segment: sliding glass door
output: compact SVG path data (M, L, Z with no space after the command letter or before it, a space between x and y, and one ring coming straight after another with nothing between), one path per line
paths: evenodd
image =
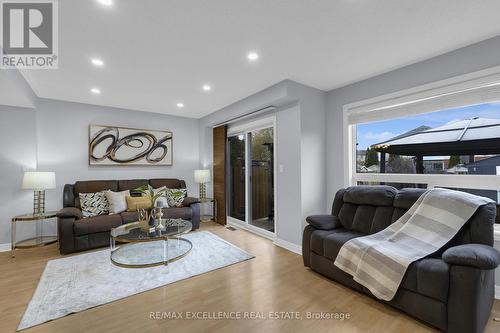
M274 130L272 126L253 129L244 129L236 133L229 134L228 139L228 191L228 217L232 218L237 223L257 232L274 233L275 228L274 217Z
M239 135L228 138L229 162L229 178L227 183L229 188L228 191L229 195L228 216L229 216L241 221L246 221L246 159L246 142L244 133Z
M273 127L249 132L251 155L251 174L250 178L251 192L251 206L250 223L254 226L272 232L274 232L274 164L274 152Z

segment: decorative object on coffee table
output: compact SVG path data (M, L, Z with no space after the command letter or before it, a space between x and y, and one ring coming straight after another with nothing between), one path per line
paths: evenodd
M210 170L208 169L201 169L199 170L195 170L194 173L195 182L200 184L199 185L199 198L201 199L205 199L206 197L206 185L204 185L210 181Z
M89 130L89 165L172 165L173 161L172 148L173 133L169 131L149 130L110 126L94 125L90 125Z
M150 198L151 203L150 208L147 212L143 212L139 209L139 219L141 222L141 216L147 215L145 216L149 224L156 226L161 219L163 214L161 208L165 207L165 201L161 199L165 198L167 191L166 187L155 189L148 185L145 185L135 189L135 192L141 193L145 197Z
M57 212L44 212L46 213L33 214L29 214L19 215L12 218L11 233L11 256L14 257L14 250L17 248L28 248L47 245L58 241L57 235L43 235L43 224L48 220L52 219L56 217ZM17 242L16 225L20 222L35 222L36 232L35 231L36 236L32 238L27 239Z
M38 214L43 215L45 212L45 189L55 189L56 185L55 172L46 172L30 171L24 173L22 184L22 189L30 189L34 190L33 215L37 215Z

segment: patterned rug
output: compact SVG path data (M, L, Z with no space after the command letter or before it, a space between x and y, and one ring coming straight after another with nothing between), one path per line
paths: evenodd
M190 233L182 236L192 242L193 248L186 256L165 266L160 266L148 268L123 268L113 265L110 261L110 253L109 249L49 261L46 266L35 292L18 327L18 331L94 307L111 302L175 282L253 258L254 256L211 233L206 231L199 231Z

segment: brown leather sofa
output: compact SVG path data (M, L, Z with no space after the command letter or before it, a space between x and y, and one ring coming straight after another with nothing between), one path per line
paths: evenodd
M58 221L59 248L61 254L66 254L110 245L110 229L126 223L137 221L137 212L123 212L119 214L107 215L102 215L83 219L80 207L79 193L92 193L105 190L118 191L133 190L141 186L148 184L154 188L158 188L164 186L168 188L186 188L185 180L175 179L137 179L133 180L104 180L78 181L74 184L67 184L64 186L63 199L63 208L57 213ZM184 201L182 207L163 208L163 213L165 218L179 218L190 220L193 225L193 230L199 228L200 218L200 210L198 198L187 197Z

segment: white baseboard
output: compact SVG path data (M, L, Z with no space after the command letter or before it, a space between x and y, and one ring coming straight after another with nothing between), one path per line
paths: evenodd
M302 246L280 239L275 239L274 242L274 244L285 249L300 255L302 255Z
M499 300L500 300L500 285L495 285L495 298Z
M243 222L241 222L237 220L230 217L227 217L227 225L241 229L248 231L268 239L273 240L274 240L275 236L274 233L258 228Z
M281 247L289 251L293 252L297 254L302 255L302 247L299 245L283 240L276 238L274 234L272 233L239 221L230 217L227 217L227 225L245 230L251 232L268 239L272 241L274 245Z
M3 243L5 244L0 244L0 252L4 252L12 250L11 249L11 243Z

